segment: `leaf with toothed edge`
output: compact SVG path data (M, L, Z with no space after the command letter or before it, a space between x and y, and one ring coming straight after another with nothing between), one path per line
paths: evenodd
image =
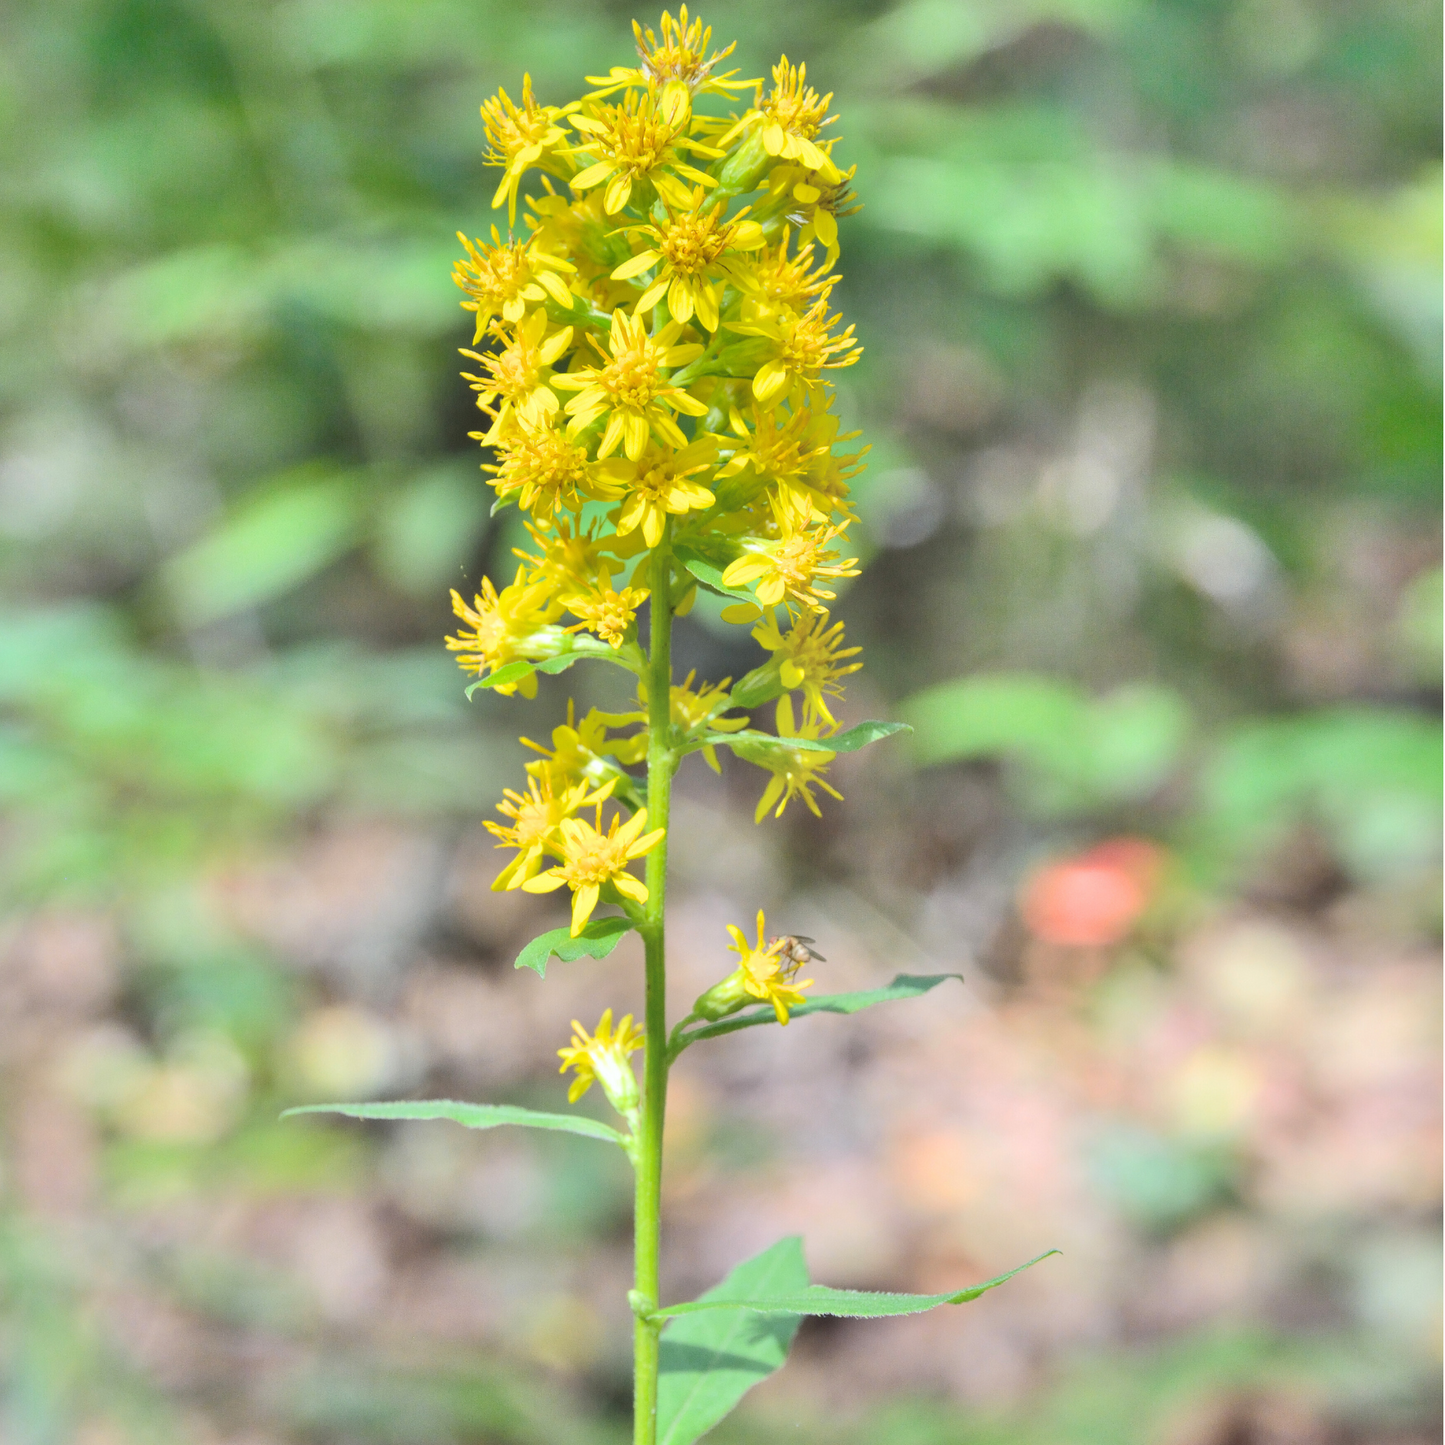
M823 1013L850 1015L877 1004L920 997L950 979L962 980L962 974L950 973L930 976L897 975L885 988L813 997L789 1010L790 1019ZM689 1045L700 1040L722 1036L743 1029L777 1022L774 1009L767 1007L711 1023L680 1036L676 1041L674 1056Z
M564 962L571 962L583 957L606 958L634 925L624 915L592 919L574 938L567 927L552 930L533 939L517 956L514 968L532 968L540 977L544 977L547 960L554 955Z
M835 753L856 751L872 743L900 733L913 731L907 724L870 720L858 724L834 736L819 739L777 736L749 729L731 734L706 734L699 744L770 748Z
M446 1120L474 1129L488 1129L504 1125L515 1125L570 1133L622 1145L625 1139L618 1131L599 1121L582 1116L554 1114L508 1105L483 1105L450 1100L345 1103L300 1106L283 1111L282 1118L303 1114L330 1113L366 1120Z
M954 1292L931 1295L920 1295L848 1290L812 1285L796 1293L741 1300L710 1300L705 1298L652 1311L653 1318L674 1318L698 1313L731 1309L744 1310L767 1315L790 1314L805 1316L823 1315L850 1318L886 1318L925 1312L943 1305L967 1303L1000 1286L1020 1272L1061 1251L1051 1249L1020 1266L983 1283Z

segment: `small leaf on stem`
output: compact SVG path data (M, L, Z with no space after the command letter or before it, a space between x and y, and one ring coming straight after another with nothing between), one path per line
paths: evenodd
M540 977L544 977L548 959L554 955L564 962L571 962L584 957L605 958L613 951L622 938L634 926L626 916L610 916L591 920L574 939L567 926L552 930L533 939L517 956L514 968L532 968Z

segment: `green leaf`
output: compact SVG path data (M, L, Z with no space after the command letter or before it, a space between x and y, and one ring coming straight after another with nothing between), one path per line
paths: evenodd
M544 978L547 960L554 955L564 962L572 962L585 956L600 959L609 955L633 925L625 916L611 916L591 920L574 939L567 927L552 930L535 938L525 946L516 959L514 968L530 968Z
M279 597L330 565L351 548L358 536L363 498L356 480L318 466L305 466L278 477L245 502L215 530L165 563L161 573L168 594L189 625L212 622Z
M942 1305L966 1303L1003 1284L1023 1270L1060 1251L1052 1248L1020 1266L983 1283L950 1293L919 1295L846 1290L814 1285L798 1292L741 1300L713 1300L705 1298L656 1310L655 1317L673 1318L702 1312L735 1309L767 1314L823 1315L853 1318L881 1318L921 1313Z
M688 547L677 547L674 554L690 574L710 591L744 603L757 604L757 598L746 589L730 587L723 583L723 569Z
M379 512L372 554L377 568L388 583L406 595L420 599L430 597L458 575L487 525L486 498L477 484L474 467L447 463L425 470L389 495Z
M930 976L899 975L885 988L813 997L789 1011L791 1019L818 1013L850 1015L877 1004L920 997L950 979L962 980L962 974L949 973ZM742 1029L777 1022L771 1006L724 1019L682 1035L678 1042L677 1051L696 1041L721 1036Z
M1068 754L1076 750L1085 726L1086 702L1078 689L1065 682L1028 674L997 674L975 676L944 683L909 698L901 706L916 728L912 749L921 765L1015 752L1042 766L1064 766Z
M749 1389L783 1365L800 1321L797 1315L758 1316L745 1308L674 1320L663 1331L660 1348L657 1420L657 1445L690 1445L723 1419ZM792 1296L809 1285L800 1237L790 1236L732 1270L723 1281L700 1297L699 1303L761 1300L773 1295Z
M504 1125L516 1125L570 1133L620 1144L624 1143L621 1133L605 1124L583 1116L554 1114L508 1105L485 1105L446 1100L344 1104L319 1104L295 1107L284 1111L281 1117L315 1113L332 1113L360 1119L389 1120L448 1120L473 1129L488 1129Z
M554 656L535 661L521 660L508 663L468 687L465 694L469 698L477 689L487 689L518 682L536 672L553 675L563 672L579 661L588 659L607 661L633 672L639 671L634 659L635 647L631 644L616 650L592 637L569 637L565 650Z
M477 689L489 689L518 682L537 672L554 675L566 670L586 656L595 655L582 652L568 652L558 656L534 662L523 660L508 663L468 686L465 692L469 699Z
M908 724L870 720L856 725L832 737L816 739L797 737L781 737L750 729L731 733L710 733L698 740L698 746L727 745L741 744L753 747L769 747L833 753L855 751L874 742L912 729Z
M1441 739L1439 723L1399 709L1341 707L1290 717L1246 721L1228 731L1199 782L1200 809L1192 830L1219 865L1240 867L1277 842L1299 818L1312 817L1325 828L1348 871L1362 879L1396 878L1435 867L1440 837Z
M1161 785L1177 765L1189 733L1190 716L1181 698L1169 689L1143 684L1128 685L1094 700L1069 683L1033 674L991 674L962 678L930 688L901 703L900 710L916 729L911 749L921 765L1002 755L1021 763L1027 799L1036 809L1049 813L1085 810L1104 804L1133 801L1146 797Z

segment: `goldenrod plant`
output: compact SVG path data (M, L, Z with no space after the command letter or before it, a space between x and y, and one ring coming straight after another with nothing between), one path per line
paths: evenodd
M669 812L673 775L692 753L717 770L721 748L766 774L755 817L779 816L796 800L817 815L834 757L901 730L898 724L865 721L843 731L833 712L859 656L829 612L838 580L856 575L849 484L868 450L840 428L828 374L857 362L860 344L832 307L841 217L857 209L850 170L835 161L830 98L809 85L805 66L780 58L768 83L719 69L734 47L711 50L711 32L683 8L653 31L634 24L638 63L588 80L596 89L562 107L539 103L526 76L515 101L504 89L482 106L489 161L503 170L492 204L507 211L508 234L468 240L454 275L476 324L466 377L476 392L496 508L520 507L529 539L510 581L452 601L463 626L447 642L479 689L534 698L538 679L589 659L626 670L636 690L636 711L575 713L534 751L523 789L508 789L489 828L510 856L493 887L570 894L570 924L533 940L516 961L544 976L548 958L604 957L632 930L645 946L645 1005L641 1022L606 1011L591 1032L578 1021L560 1056L573 1104L597 1082L621 1122L454 1101L312 1106L361 1118L450 1119L477 1129L512 1124L577 1133L622 1148L635 1170L634 1405L636 1445L686 1445L711 1429L753 1384L780 1365L802 1315L896 1316L975 1299L1018 1271L950 1293L922 1296L840 1290L810 1283L798 1238L774 1244L694 1302L663 1304L659 1293L660 1193L668 1073L687 1049L742 1029L919 996L951 976L903 977L871 992L808 996L818 959L806 937L729 927L734 957L686 1016L670 1025L665 1010L665 914ZM750 630L765 658L737 682L677 681L671 662L672 620L691 609L700 586L726 599L722 619ZM534 171L541 187L523 195L521 181ZM775 732L752 725L771 709Z

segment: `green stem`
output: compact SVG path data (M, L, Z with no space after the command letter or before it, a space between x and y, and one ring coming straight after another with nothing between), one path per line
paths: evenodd
M644 1308L655 1309L658 1301L662 1152L669 1059L665 1002L664 912L668 839L666 835L646 857L645 878L648 894L642 928L646 965L645 1033L646 1043L641 1125L636 1153L635 1232L635 1293ZM668 827L672 775L678 763L671 719L670 607L671 525L651 557L651 626L648 683L648 829ZM634 1445L655 1445L660 1321L638 1315L634 1328Z

